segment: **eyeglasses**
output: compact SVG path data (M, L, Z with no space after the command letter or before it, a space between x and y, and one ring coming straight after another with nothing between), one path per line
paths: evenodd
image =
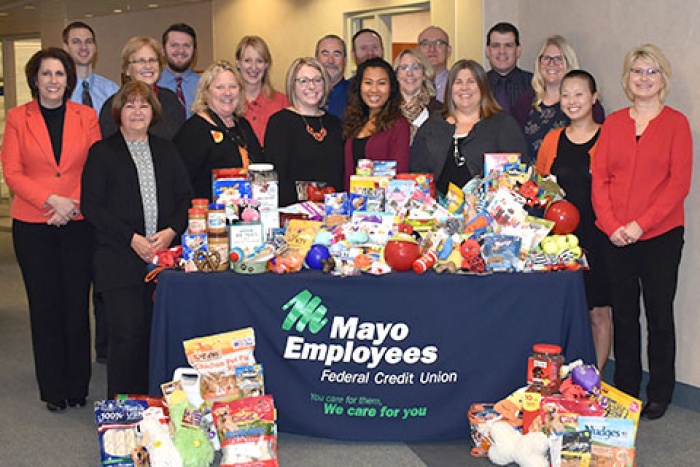
M560 65L564 63L564 57L560 55L541 55L539 58L540 62L545 65L552 65L550 64Z
M421 66L417 64L413 64L409 65L398 65L397 69L404 72L408 72L409 70L415 72L421 69Z
M141 58L139 59L131 60L130 59L129 64L135 64L141 66L143 66L147 64L152 65L158 64L159 62L158 58Z
M324 82L322 77L312 78L301 77L303 78L296 78L295 81L300 85L303 87L307 87L311 82L315 85L320 85Z
M660 73L660 70L651 67L646 69L642 68L634 68L630 69L630 72L634 75L640 78L644 76L646 76L650 78L652 78L656 76Z
M449 45L447 41L439 39L435 40L424 40L419 43L420 48L429 48L432 46L439 48L444 47Z

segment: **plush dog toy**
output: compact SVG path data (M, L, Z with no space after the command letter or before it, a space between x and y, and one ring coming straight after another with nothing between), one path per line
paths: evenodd
M169 409L171 420L176 431L173 440L175 446L181 455L183 467L209 467L214 459L214 449L207 435L199 426L193 427L184 425L183 420L186 410L192 411L195 407L188 401L184 391L175 391L170 397L170 405Z
M488 452L489 459L496 465L507 465L513 462L517 463L521 467L549 467L549 462L547 458L548 442L546 435L541 432L533 432L523 435L505 421L496 421L491 423L488 429L488 434L491 440L491 446Z
M182 459L178 451L171 440L167 424L160 422L164 417L162 408L152 407L143 412L143 420L139 422L138 429L142 436L142 444L147 450L150 467L183 467Z

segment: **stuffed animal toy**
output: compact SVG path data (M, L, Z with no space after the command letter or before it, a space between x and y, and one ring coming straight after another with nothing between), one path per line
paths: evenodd
M546 435L541 432L533 432L523 435L505 421L496 421L491 423L488 429L488 434L491 440L491 446L488 453L489 458L495 465L507 465L514 462L521 467L549 467L549 462L547 458L548 442Z
M214 459L214 449L210 440L206 433L198 426L193 427L187 426L183 426L183 420L186 411L195 409L194 405L189 402L184 391L176 391L170 395L169 404L169 409L171 421L176 431L173 440L174 445L182 456L182 467L209 467Z
M182 459L179 452L175 447L171 439L167 424L160 421L165 418L161 408L152 407L144 411L142 421L139 422L138 429L141 434L142 438L141 444L145 447L148 454L149 464L150 467L183 467Z

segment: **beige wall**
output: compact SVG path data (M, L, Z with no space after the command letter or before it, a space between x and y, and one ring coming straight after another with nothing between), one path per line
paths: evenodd
M198 55L196 69L200 70L206 68L213 60L211 3L201 3L137 12L80 20L89 24L95 30L98 42L99 52L97 65L96 69L97 73L105 76L120 84L120 57L121 49L127 40L136 35L149 35L155 38L160 43L162 32L170 25L177 22L184 22L192 26L197 33ZM47 45L61 45L60 33L62 27L53 43ZM74 20L69 18L67 22Z
M344 13L365 11L381 8L413 5L424 2L400 0L346 0L342 1L314 0L260 0L250 1L212 0L213 13L214 53L217 58L235 60L235 46L244 35L254 34L263 37L270 47L273 57L271 73L273 84L279 91L284 91L284 78L288 65L299 56L313 55L316 42L322 36L332 33L345 37L351 36L346 29ZM481 48L481 15L482 9L480 0L431 0L430 5L430 23L442 26L449 34L454 44L453 59L457 51L479 56ZM350 73L354 66L350 57L346 73Z
M667 55L673 67L672 89L666 103L683 112L689 118L695 143L694 157L697 162L700 151L700 139L697 132L700 127L700 89L695 85L700 72L700 63L697 59L697 45L700 40L700 10L694 1L668 0L664 2L651 2L644 0L629 0L622 2L602 0L501 0L497 2L484 1L484 29L501 20L511 21L519 27L524 48L521 65L531 70L543 39L552 34L561 34L571 41L577 53L582 67L592 72L596 78L603 95L603 104L607 113L628 105L620 84L623 57L628 50L643 43L652 42L660 46ZM690 196L686 199L686 236L676 304L676 319L678 342L677 372L679 381L700 387L700 316L696 308L700 302L700 289L696 282L700 269L700 181L696 164Z

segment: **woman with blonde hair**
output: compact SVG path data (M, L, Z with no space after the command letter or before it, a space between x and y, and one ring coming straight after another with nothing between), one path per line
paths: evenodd
M445 193L450 182L461 187L474 176L483 174L484 153L499 152L522 153L526 151L526 144L515 120L501 109L492 94L487 75L482 66L473 60L458 60L449 71L446 93L446 109L442 112L433 113L425 123L419 128L410 152L410 172L425 172L434 174L438 191Z
M534 163L540 146L545 135L551 130L567 126L571 122L562 110L560 104L560 94L561 82L568 71L579 68L578 58L571 44L563 37L558 34L545 39L536 60L532 82L533 90L522 94L514 104L511 113L522 127L529 149L527 155L523 156L523 161ZM602 123L605 117L603 108L598 100L593 109L593 115L595 123Z
M189 174L194 191L194 196L198 198L212 198L211 181L212 169L247 167L250 162L259 162L262 158L262 150L250 124L243 116L246 108L243 96L244 81L237 69L229 61L221 60L209 66L201 75L192 107L193 115L182 127L174 139Z
M270 68L272 64L272 57L266 42L259 36L251 35L243 37L237 45L235 53L238 69L243 77L246 108L245 116L250 123L259 141L263 142L268 121L271 115L289 105L287 98L283 93L276 91L272 85L270 75Z
M286 80L287 97L290 103L289 107L276 113L270 118L266 132L265 151L265 158L275 166L279 177L280 205L285 206L306 198L297 192L304 187L300 182L322 182L338 191L343 191L344 154L343 150L342 127L339 118L323 110L331 88L330 79L324 67L314 57L297 58L289 68Z
M426 121L432 112L442 109L442 105L435 97L435 87L433 82L435 77L434 69L420 51L416 49L405 49L399 53L394 62L394 66L403 99L401 110L404 116L411 124L411 142L418 128Z
M157 85L161 72L165 65L165 59L161 46L156 39L146 36L135 36L128 40L121 51L121 67L123 84L132 81L141 81L152 87L163 110L161 120L149 129L152 134L171 141L186 119L186 113L176 94L170 90ZM118 128L112 116L113 95L105 103L100 111L99 120L103 137L107 137L117 132Z
M675 382L675 363L676 345L673 303L677 287L678 272L684 240L684 201L690 190L693 153L691 130L687 118L680 112L664 104L671 82L671 67L663 53L656 45L648 44L631 50L623 62L622 87L633 105L610 114L602 128L592 169L592 200L598 226L608 237L607 262L612 302L615 364L614 384L617 388L638 398L642 380L640 302L642 296L647 323L647 348L649 375L642 417L652 420L663 416L672 398Z

